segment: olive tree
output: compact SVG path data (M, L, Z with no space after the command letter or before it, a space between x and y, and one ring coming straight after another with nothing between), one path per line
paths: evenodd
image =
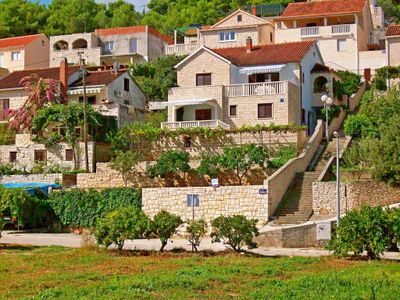
M160 252L163 252L164 249L172 235L176 233L178 227L184 223L179 216L170 213L165 211L161 211L157 214L156 214L151 222L150 229L151 227L151 233L159 238L161 242Z

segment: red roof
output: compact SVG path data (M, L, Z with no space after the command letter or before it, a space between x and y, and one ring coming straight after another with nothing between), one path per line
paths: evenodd
M53 68L49 68L37 69L17 71L11 73L6 76L0 80L0 89L6 89L21 88L20 82L22 78L29 76L33 74L37 74L41 78L59 80L60 71L58 66ZM69 66L69 76L80 68L77 66Z
M119 71L116 73L111 70L106 70L104 71L89 71L86 76L85 81L86 85L88 86L103 85L107 85L123 74L126 73L126 69L125 71ZM77 87L78 86L82 86L82 82L80 79L79 81L73 84L73 86Z
M119 27L115 28L97 29L95 30L95 34L98 35L102 36L113 35L118 35L135 33L146 32L146 26L132 26L130 27ZM172 44L173 42L172 38L162 34L157 30L149 26L148 25L148 29L149 33L157 37L158 37L164 41L169 44Z
M337 0L333 1L321 1L311 2L289 3L289 4L281 16L275 19L281 19L297 17L315 16L334 15L348 14L361 13L365 5L366 0Z
M253 50L248 53L246 47L213 49L211 50L228 60L237 66L250 66L257 65L280 64L284 64L294 62L300 62L314 44L314 41L304 41L302 42L294 42L278 44L273 44L261 46L253 46Z
M30 35L15 37L0 39L0 48L6 48L13 47L24 46L29 44L37 39L41 37L47 37L43 34L36 34L34 35Z
M389 36L399 36L400 34L400 25L390 25L387 29L386 34L384 35Z

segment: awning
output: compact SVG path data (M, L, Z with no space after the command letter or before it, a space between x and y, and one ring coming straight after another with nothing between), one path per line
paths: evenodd
M172 101L168 101L168 106L183 106L196 105L200 105L210 101L215 100L214 98L206 98L202 99L192 99L182 100Z
M280 72L283 67L286 66L283 64L279 64L281 65L265 65L261 66L245 67L242 68L238 71L242 74L250 75L254 74L265 73Z

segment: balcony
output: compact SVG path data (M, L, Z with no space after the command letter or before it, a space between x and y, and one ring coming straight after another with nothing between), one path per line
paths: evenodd
M301 35L302 37L307 36L305 37L314 36L318 36L319 34L319 27L308 27L304 28L301 28Z
M219 120L206 120L202 121L189 121L165 122L161 124L162 128L170 129L170 130L191 128L204 127L213 129L217 128L230 129L229 125Z
M189 44L180 44L168 45L166 48L166 55L174 55L172 54L179 55L188 55L193 53L199 49L201 48L201 47L200 43L193 43Z
M346 24L344 25L333 25L331 31L333 36L334 35L348 34L352 31L351 30L350 24Z
M274 95L285 94L287 91L288 81L278 81L276 82L250 83L248 84L234 84L225 86L225 97L242 97L253 96Z

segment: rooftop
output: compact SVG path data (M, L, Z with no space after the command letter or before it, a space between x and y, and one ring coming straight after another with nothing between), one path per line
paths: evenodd
M295 42L257 46L253 46L253 50L248 53L246 47L228 48L212 49L214 52L228 60L237 66L267 65L270 64L282 64L294 62L300 62L314 44L314 41L305 41L301 42Z
M400 36L400 25L390 25L387 29L387 30L385 35L388 36Z
M0 48L4 48L15 47L24 46L29 44L36 40L36 39L46 37L44 34L36 34L34 35L29 35L16 37L12 37L8 38L0 39Z
M106 85L107 85L113 81L118 77L123 74L126 73L126 70L116 72L111 70L105 70L101 71L90 71L87 73L85 82L87 86ZM82 81L80 80L75 83L71 86L77 87L82 85Z
M282 19L300 17L304 17L336 15L348 14L361 13L365 5L366 0L336 0L332 1L321 1L311 2L289 3L289 4L281 16L275 19Z

